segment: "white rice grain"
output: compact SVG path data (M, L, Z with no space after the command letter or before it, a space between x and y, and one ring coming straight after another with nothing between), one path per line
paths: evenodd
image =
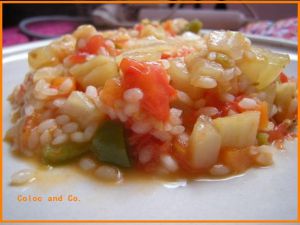
M79 126L77 123L73 122L70 122L66 124L62 127L62 130L66 133L72 133L78 130Z
M83 158L79 161L79 165L83 170L88 171L94 169L96 166L96 164L92 159L88 158Z
M94 124L87 126L84 131L84 137L86 140L90 140L93 136L97 129L98 125L97 124Z
M38 125L38 130L41 134L42 133L46 130L48 129L52 129L57 127L56 120L54 119L48 119L42 122Z
M39 135L38 130L39 129L35 128L31 130L28 141L28 148L30 149L34 149L38 146L39 142Z
M58 90L54 88L46 88L42 90L41 93L47 96L53 96L58 94Z
M137 121L133 123L131 127L131 128L135 133L140 134L144 134L150 131L152 128L151 124L145 121Z
M158 130L151 132L152 135L159 140L163 141L161 142L166 142L171 140L172 139L172 135L169 133L164 131Z
M41 145L46 145L50 143L52 138L50 133L49 130L45 130L41 135L40 137L40 141Z
M14 185L21 185L34 181L36 179L34 170L28 169L24 169L14 173L11 177L11 184Z
M164 68L165 70L166 68L166 70L170 68L170 64L168 60L164 59L162 59L161 62Z
M61 116L57 116L56 119L56 123L60 125L63 125L69 122L70 121L70 117L66 115L59 115Z
M223 74L223 78L227 81L230 81L235 75L235 68L231 68L229 69L225 69Z
M100 166L96 169L95 174L98 178L103 179L108 181L112 181L117 182L122 180L122 174L119 169L116 168L111 166L103 165L101 166Z
M128 89L124 92L123 97L126 101L131 103L135 103L139 101L143 98L143 93L141 89L137 88L130 88L132 89Z
M184 132L185 133L183 133L179 135L178 135L177 139L180 144L184 146L188 146L189 139L189 135L188 134Z
M56 128L53 132L54 133L52 133L54 137L56 137L62 134L63 132L60 128Z
M181 125L177 125L173 127L170 132L171 134L176 135L182 134L185 130L185 127Z
M220 164L216 164L218 165L214 165L209 171L211 175L216 176L224 176L230 173L230 169L224 165Z
M69 78L67 79L59 86L59 90L63 92L64 93L69 92L71 90L73 83L71 79Z
M205 115L210 117L215 115L218 114L219 111L218 110L216 107L202 107L204 108L200 108L198 111L199 114L201 115Z
M87 87L85 93L86 95L92 98L97 98L98 97L98 93L96 87L90 85L90 86Z
M124 111L117 110L116 113L117 117L119 118L121 122L126 122L128 118L125 114L125 113L122 112Z
M181 91L177 91L177 96L179 100L180 101L185 104L189 106L192 106L193 105L193 101L192 100L185 92Z
M179 125L183 122L182 121L180 117L181 116L183 111L175 108L171 108L170 111L169 122L173 125Z
M68 139L68 135L66 134L59 134L61 135L57 135L53 140L51 143L53 144L51 145L59 145L65 143Z
M195 86L202 88L207 89L215 88L217 85L217 84L216 80L210 77L202 76L201 76L194 82Z
M252 109L258 106L257 105L257 104L255 100L250 98L243 98L238 104L241 108L248 109Z
M34 112L34 107L31 105L26 105L28 106L25 106L24 110L25 112L26 117L27 116L31 116Z
M231 94L228 93L224 93L222 96L222 100L226 102L233 102L235 98L235 96Z
M210 52L207 57L209 60L214 61L215 60L217 55L216 52Z
M139 104L137 103L128 103L130 104L126 104L124 108L124 114L129 117L134 115L135 113L139 112Z
M86 140L83 132L75 132L71 134L70 137L73 142L80 143L85 142Z
M166 169L171 172L174 172L178 170L178 166L176 161L169 155L162 155L160 158L161 162Z
M139 151L139 153L138 158L141 163L144 164L148 162L152 159L152 155L153 147L151 146L147 146L145 147Z
M57 98L59 99L55 99L53 102L53 105L59 108L65 103L66 99L64 98Z

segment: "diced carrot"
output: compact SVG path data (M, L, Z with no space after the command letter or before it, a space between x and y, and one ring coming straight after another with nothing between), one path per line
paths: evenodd
M268 119L268 106L267 102L262 102L259 106L258 108L260 112L260 116L259 129L263 129L267 128L269 120Z
M117 99L121 99L124 91L119 80L115 79L111 79L106 81L101 93L101 95L100 97L104 104L108 105L112 107L113 107L114 103Z
M221 152L221 161L232 170L235 172L242 172L248 169L253 163L253 161L247 149L223 149Z
M172 22L173 21L170 20L166 21L163 25L163 27L165 30L166 31L171 35L173 36L177 34L176 33L173 28Z
M73 77L59 76L60 77L56 77L51 83L51 87L59 90L59 91L58 97L59 96L64 96L75 90L76 90L76 83L74 78ZM60 90L61 85L67 80L69 80L67 79L71 80L72 84L71 88L66 91L60 91L59 88Z

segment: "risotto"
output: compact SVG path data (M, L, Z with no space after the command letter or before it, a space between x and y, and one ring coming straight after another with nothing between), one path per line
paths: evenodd
M176 175L185 177L210 175L216 177L228 176L241 173L252 167L259 166L268 166L273 163L272 154L274 142L282 141L287 137L292 137L297 117L297 88L295 80L284 74L283 70L290 60L288 55L275 53L268 50L252 46L250 40L241 33L230 31L212 31L202 35L200 22L175 19L159 23L155 21L144 20L130 29L121 28L116 30L98 31L91 25L80 26L73 34L66 35L44 47L38 48L29 53L28 60L31 70L26 76L23 83L16 87L9 98L12 106L12 127L7 131L5 139L11 143L12 149L29 157L35 156L41 162L55 166L76 160L82 170L91 172L102 180L121 181L123 172L128 168L146 173L161 175Z

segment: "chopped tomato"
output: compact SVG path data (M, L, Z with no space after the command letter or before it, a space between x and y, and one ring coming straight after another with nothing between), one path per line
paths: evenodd
M170 20L166 21L163 25L164 30L169 33L169 34L173 36L177 34L176 33L173 28L172 22L173 21Z
M159 120L165 121L168 119L170 106L170 100L172 96L175 96L176 92L174 88L170 85L168 80L166 71L164 69L161 64L157 63L143 62L139 62L135 60L126 58L121 61L120 67L123 73L124 77L124 89L136 88L140 88L143 92L144 96L141 102L141 106L146 112Z
M99 50L100 47L105 47L105 39L101 36L103 35L93 35L88 41L85 47L81 49L80 50L80 51L85 52L91 54L97 54Z
M282 139L289 133L288 128L289 130L289 126L288 123L283 122L283 123L280 124L273 130L265 132L269 135L268 141L270 142L274 142L273 141Z
M108 105L112 107L113 107L115 100L120 99L122 98L123 92L123 88L120 83L119 80L115 79L111 79L106 81L101 93L100 97L104 104Z
M281 82L281 83L285 83L288 82L288 77L282 72L281 71L279 78Z
M139 24L138 24L133 28L139 32L141 32L143 30L144 26L145 25Z
M168 59L172 57L172 54L169 52L163 52L161 55L161 59Z
M75 53L77 54L70 55L68 58L72 64L80 64L86 62L87 56L86 54L80 53Z

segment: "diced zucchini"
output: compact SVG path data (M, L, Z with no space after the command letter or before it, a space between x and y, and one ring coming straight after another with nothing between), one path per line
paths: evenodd
M239 67L244 75L248 77L255 85L258 90L262 90L272 83L280 74L284 68L289 62L289 56L284 54L276 53L263 49L256 47L252 47L251 51L254 55L253 59L244 57L238 64Z
M89 150L89 144L85 143L79 144L69 142L58 146L46 145L42 150L42 156L46 163L53 164L59 164L75 158L83 154Z
M242 113L233 115L231 116L214 119L213 122L214 125L219 132L222 138L222 142L221 147L232 147L241 148L253 145L255 144L256 138L260 117L260 112L254 111L247 111Z
M207 43L209 50L212 51L223 53L231 57L232 59L237 60L241 59L243 56L244 52L250 49L250 43L249 39L239 32L229 31L213 31L208 34Z
M111 78L115 77L119 75L117 65L113 58L100 55L84 63L73 66L70 70L70 72L83 87L88 87L86 86L92 85L98 87L102 87L106 81L107 80Z
M95 154L99 161L111 163L117 165L124 167L130 167L131 165L127 151L125 139L124 134L124 129L121 123L113 121L106 121L98 130L95 135L92 141L92 150Z
M201 92L201 89L193 86L190 83L190 76L185 63L182 58L177 58L175 59L169 60L170 67L168 69L168 74L170 75L171 79L172 86L173 86L177 89L183 91L188 94L191 98L198 98Z
M64 104L61 109L63 113L67 114L80 124L83 128L89 124L94 123L99 123L103 121L104 121L105 117L106 117L104 112L100 111L94 104L84 93L77 91L73 91L68 98Z
M276 120L280 122L287 118L291 119L289 113L289 107L292 100L296 95L296 91L297 87L296 88L296 83L292 82L286 82L288 83L283 83L277 84L276 88L276 92L275 103L280 110L279 111L275 116Z
M58 57L56 56L54 51L48 46L44 47L40 47L33 50L28 54L28 62L31 68L35 69L34 70L47 66L54 66L60 63Z
M194 167L199 168L206 168L211 166L216 163L219 153L221 145L221 137L217 130L214 127L209 120L209 118L204 116L200 116L194 126L189 142L189 151L191 159L191 163Z

